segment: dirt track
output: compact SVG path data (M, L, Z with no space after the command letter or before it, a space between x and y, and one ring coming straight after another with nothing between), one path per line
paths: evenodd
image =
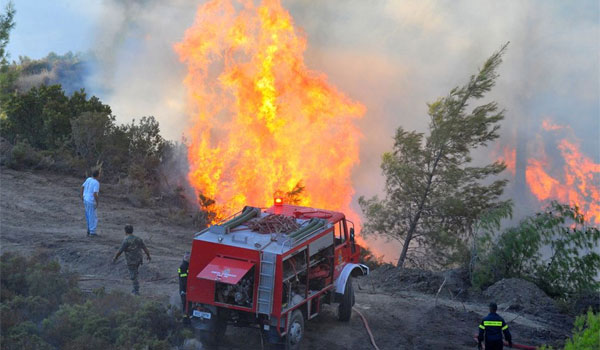
M79 196L82 179L40 172L22 172L0 168L0 240L2 252L17 252L26 254L36 249L46 249L53 253L65 267L80 273L82 289L89 291L101 287L111 290L130 291L130 286L124 260L112 265L111 260L123 237L123 227L127 222L134 225L136 234L144 239L152 255L152 261L140 267L141 297L167 302L178 300L176 272L183 253L190 248L194 228L175 224L169 219L168 208L133 208L115 186L102 184L100 193L99 220L99 237L87 238L83 207ZM461 302L440 297L437 302L434 295L407 291L396 293L383 292L374 280L358 280L355 285L356 305L367 318L378 346L382 349L474 349L475 344L471 336L477 332L477 324L486 311L485 303ZM327 307L320 316L308 322L303 349L372 349L360 318L355 312L348 324L336 322L334 307ZM514 342L534 345L544 341L555 343L566 334L565 328L552 323L550 319L531 315L506 312L501 314L509 323L513 333ZM229 328L223 349L261 349L261 342L258 330Z

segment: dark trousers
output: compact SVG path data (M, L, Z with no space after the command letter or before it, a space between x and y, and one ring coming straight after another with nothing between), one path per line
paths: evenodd
M130 265L128 264L127 266L129 274L130 280L131 278L133 288L132 293L137 294L139 293L139 289L138 272L139 264L134 264Z
M487 342L486 340L485 345L485 350L503 350L503 341L499 340L501 341Z
M185 315L186 311L186 292L184 291L180 291L181 302L182 306L182 311Z

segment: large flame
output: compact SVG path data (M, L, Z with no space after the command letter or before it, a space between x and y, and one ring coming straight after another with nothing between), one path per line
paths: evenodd
M364 115L365 108L359 103L351 100L328 83L325 75L306 68L303 58L307 40L296 29L290 15L277 0L266 0L257 5L252 1L213 0L199 7L194 25L186 31L184 39L174 46L182 61L186 63L188 72L184 82L188 89L191 123L189 133L189 181L199 194L217 201L211 208L221 217L229 215L247 205L270 206L276 193L291 193L304 187L293 196L297 204L345 212L349 218L358 221L358 215L349 208L354 191L350 177L352 168L359 163L359 140L361 133L353 122Z
M540 201L555 199L561 202L576 205L580 208L587 221L600 225L600 191L599 187L600 175L600 165L581 153L577 143L564 138L558 141L558 149L562 157L562 171L554 171L548 156L544 155L540 159L532 158L528 159L525 177L531 192ZM543 121L542 128L546 131L550 132L562 130L572 131L569 127L552 124L548 121Z

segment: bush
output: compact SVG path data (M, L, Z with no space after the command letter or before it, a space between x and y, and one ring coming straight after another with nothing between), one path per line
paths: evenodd
M564 350L595 350L600 349L600 313L595 313L590 310L586 313L588 314L581 315L576 318L573 330L573 336L567 340L565 345ZM539 350L553 350L553 347L543 345Z
M26 297L40 297L46 300L55 309L62 303L66 301L75 302L80 300L81 294L77 286L77 275L69 272L62 271L57 261L50 259L47 255L42 252L38 252L29 259L24 258L20 256L8 253L3 254L0 259L0 267L1 298L3 303L12 301L19 296Z
M7 166L13 169L20 170L24 168L33 168L37 167L40 163L42 159L41 154L32 147L27 140L17 141L17 142L12 148L9 153L6 162Z
M1 301L1 313L12 317L0 317L1 325L0 348L9 350L60 349L74 350L79 349L99 350L112 349L151 349L168 350L193 335L184 329L167 308L155 302L145 302L140 298L117 292L107 293L103 290L98 290L91 296L84 298L77 285L76 275L62 271L58 263L43 253L38 253L29 259L16 255L7 253L0 256Z
M75 305L63 305L54 315L43 321L43 334L45 339L55 346L66 349L78 349L81 344L87 344L86 349L102 349L113 347L119 349L171 349L171 341L183 339L178 333L183 330L173 317L169 316L165 307L155 302L144 303L137 298L120 293L101 294L83 304Z
M35 324L28 321L19 324L16 326L11 328L6 331L4 327L0 341L3 350L53 350L53 347L40 337L39 332Z
M573 337L566 342L565 346L565 350L591 350L600 348L600 313L593 313L590 309L586 315L582 315L576 318L575 325L573 332Z
M546 211L524 219L517 227L506 230L494 243L488 235L484 235L479 242L480 250L480 261L475 266L472 277L473 287L484 288L503 278L514 277L528 279L535 283L549 295L556 297L566 297L600 289L600 283L595 279L600 271L600 256L595 250L600 243L600 232L597 228L586 225L585 220L577 207L572 207L554 202ZM548 255L543 253L549 251Z

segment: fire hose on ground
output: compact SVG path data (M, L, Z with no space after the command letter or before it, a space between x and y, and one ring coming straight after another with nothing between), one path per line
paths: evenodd
M515 343L513 341L513 346L511 347L517 349L530 350L537 350L538 348L539 347L526 345ZM476 335L473 337L476 342L478 342L478 336ZM508 342L504 341L504 345L507 346L508 346ZM483 344L483 349L485 349L485 347Z
M380 350L376 344L374 338L367 321L363 314L356 308L354 306L353 309L361 318L369 336L371 344L372 344L375 350Z

